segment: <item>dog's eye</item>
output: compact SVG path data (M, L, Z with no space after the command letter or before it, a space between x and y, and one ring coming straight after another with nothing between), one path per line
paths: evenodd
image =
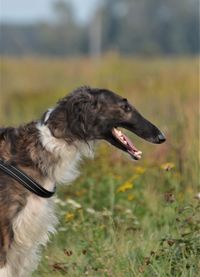
M121 106L122 109L126 112L130 112L131 110L131 108L129 104L125 101L124 101Z
M131 111L131 107L127 104L124 109L126 112L130 112Z

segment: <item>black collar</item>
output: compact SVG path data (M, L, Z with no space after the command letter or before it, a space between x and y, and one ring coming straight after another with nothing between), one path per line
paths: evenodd
M55 187L53 191L49 191L45 189L31 178L27 175L21 170L14 166L9 164L6 162L0 159L0 170L21 184L27 189L33 193L41 197L45 198L49 198L53 196L56 190Z

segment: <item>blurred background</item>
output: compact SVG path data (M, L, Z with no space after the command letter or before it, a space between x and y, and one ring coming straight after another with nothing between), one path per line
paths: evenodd
M142 114L161 129L167 137L167 142L159 146L145 142L133 135L132 138L137 148L143 151L143 158L138 162L133 162L120 151L102 142L97 149L95 159L81 165L81 177L71 186L58 186L57 209L60 221L57 234L46 250L39 268L34 276L47 277L74 276L109 277L172 276L197 277L200 271L200 219L199 129L199 0L193 0L61 0L43 0L39 1L25 0L0 0L0 126L15 126L41 117L44 111L55 105L56 101L79 86L86 85L110 89L128 98Z
M72 56L81 55L98 56L106 52L113 50L126 55L134 54L147 55L176 55L185 54L187 55L199 53L198 40L198 0L142 0L138 1L128 0L89 0L85 1L77 0L45 0L41 1L21 0L16 1L8 0L1 0L1 35L0 54L7 55L26 55L30 54L60 56Z

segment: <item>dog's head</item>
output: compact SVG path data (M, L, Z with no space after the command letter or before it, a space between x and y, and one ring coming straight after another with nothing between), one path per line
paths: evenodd
M117 127L124 128L134 133L140 137L150 142L159 144L165 141L164 135L154 125L144 118L142 116L128 100L112 92L105 89L94 89L87 87L83 87L78 89L60 101L59 101L57 106L51 113L46 123L55 137L62 138L72 142L76 140L90 141L93 140L105 140L107 141L116 147L130 154L132 158L136 159L136 160L141 158L141 151L137 150L137 149L127 136L124 135Z

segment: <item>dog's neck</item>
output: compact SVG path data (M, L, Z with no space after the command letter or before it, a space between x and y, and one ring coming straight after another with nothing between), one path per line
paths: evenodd
M49 180L56 183L67 183L71 182L78 177L79 173L78 168L77 170L78 164L82 157L93 158L93 143L91 142L87 143L79 141L76 141L69 145L64 139L59 139L53 136L48 126L40 122L36 126L39 132L40 141L43 147L50 155L48 155L49 159L45 160L44 164L45 166L45 170L47 173Z

